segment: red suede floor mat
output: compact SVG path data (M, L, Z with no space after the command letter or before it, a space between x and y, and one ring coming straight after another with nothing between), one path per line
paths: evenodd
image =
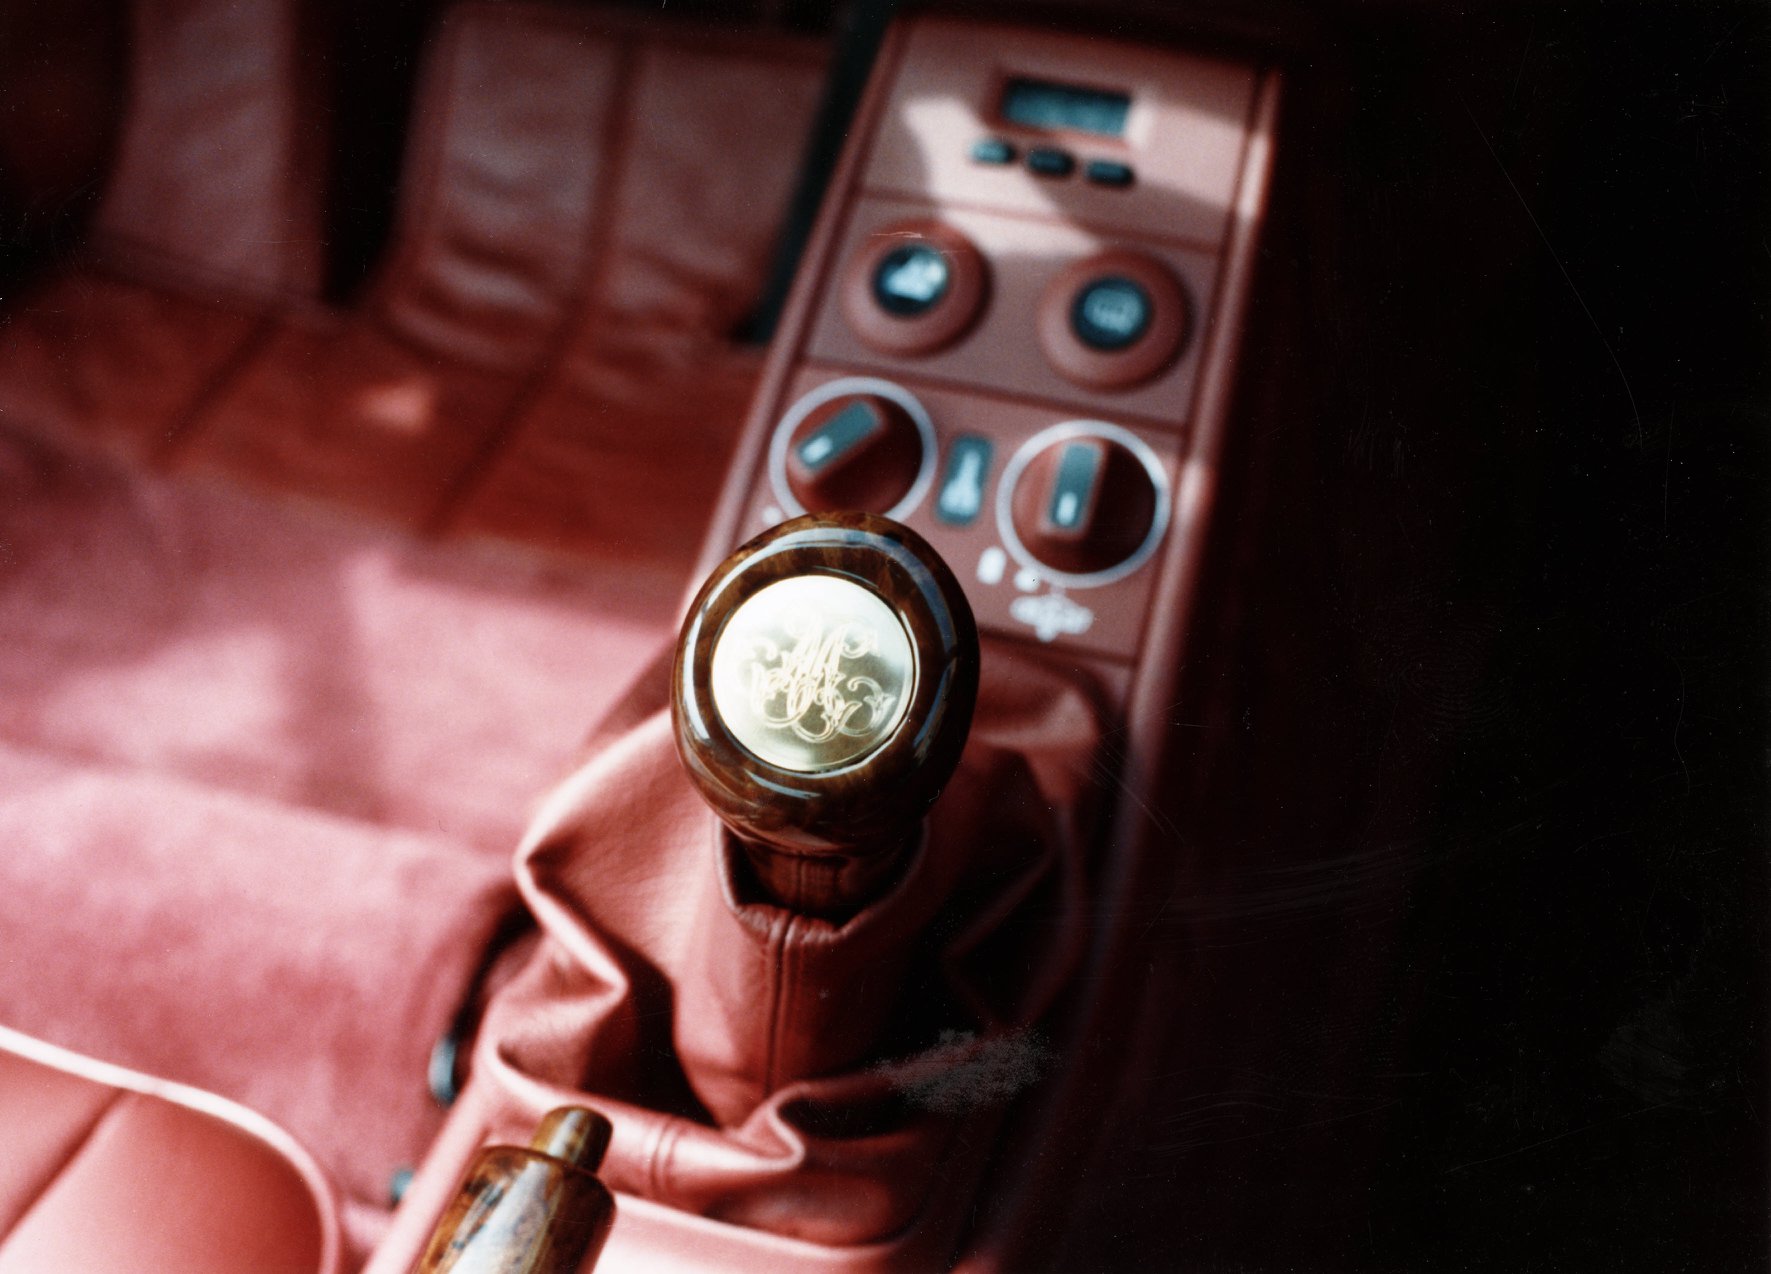
M510 851L532 800L572 762L577 743L669 632L676 597L668 586L639 591L614 569L602 577L418 541L242 494L131 473L0 432L0 739L65 756L170 775L258 797L439 835L502 857Z
M395 1168L418 1161L442 1117L424 1082L431 1048L451 1025L492 934L516 903L505 867L461 854L448 843L209 789L170 777L73 764L0 746L0 840L5 846L0 908L0 1021L40 1038L230 1097L272 1118L304 1142L349 1195L383 1203Z
M227 490L156 477L61 452L0 427L0 1021L59 1043L230 1096L289 1126L360 1202L381 1204L393 1167L419 1159L440 1115L424 1083L427 1054L466 996L494 928L514 905L507 860L531 804L571 763L585 734L670 633L675 591L433 544Z

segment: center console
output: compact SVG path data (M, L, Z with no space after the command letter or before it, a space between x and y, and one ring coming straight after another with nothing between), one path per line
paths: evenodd
M1195 589L1270 161L1277 77L1235 62L952 19L919 17L890 31L807 249L711 529L670 678L636 688L583 767L544 802L517 858L517 879L544 932L542 948L488 1008L466 1089L370 1271L404 1271L477 1149L564 1104L596 1109L614 1130L603 1172L619 1203L601 1269L868 1271L1036 1267L1083 1157L1098 1150L1104 1108L1125 1086L1146 986L1134 906L1167 882L1178 845L1147 834Z
M705 566L753 534L800 512L854 508L888 515L921 533L959 574L984 632L1053 647L1096 670L1119 709L1129 708L1136 684L1169 663L1199 541L1247 286L1254 225L1262 204L1275 95L1273 80L1244 65L1037 32L926 18L899 30L886 46L778 337Z

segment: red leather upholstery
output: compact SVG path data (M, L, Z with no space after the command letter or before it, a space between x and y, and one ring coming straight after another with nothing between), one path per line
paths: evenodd
M507 894L506 856L529 797L570 763L578 742L667 630L761 359L729 338L759 292L824 72L821 43L567 6L462 4L443 16L414 106L392 248L364 301L346 311L316 304L327 35L309 29L332 8L305 0L149 0L131 8L127 105L89 243L0 317L0 759L9 851L0 864L0 1015L61 1041L248 1100L307 1138L362 1215L381 1208L392 1167L417 1159L440 1116L423 1087L422 1056L460 1000ZM433 531L561 549L582 559L574 569L439 547L257 501L219 483L162 477L75 453L91 446L210 477L292 489ZM286 992L271 1009L252 1012L268 984Z
M675 589L685 582L761 368L761 349L736 345L730 336L758 299L823 75L820 49L799 42L726 37L716 43L654 38L629 45L612 182L593 269L586 282L592 306L572 327L556 366L510 425L506 439L450 518L452 529L544 546L663 578Z
M300 55L299 0L141 0L131 5L131 52L125 115L89 241L74 265L44 283L8 312L0 342L0 416L61 440L138 457L153 455L177 433L196 399L250 345L269 308L317 291L322 265L319 86L308 73L320 60Z
M206 383L250 343L263 318L258 310L163 289L93 266L84 266L51 279L10 316L0 340L0 416L64 444L144 459L175 435L191 403Z
M465 3L449 11L428 54L403 176L396 240L366 302L348 314L291 313L194 414L179 462L184 469L317 496L405 525L522 542L618 565L631 579L674 593L684 583L760 367L760 350L735 345L730 335L758 296L821 80L820 49L802 41L722 36L551 5Z
M759 295L824 74L821 44L543 4L458 3L445 13L425 58L402 170L394 240L365 300L347 311L316 306L326 120L303 0L148 0L134 9L130 101L87 253L8 311L0 347L0 418L63 441L342 504L410 528L519 542L619 567L628 582L674 595L685 581L760 367L761 352L731 338Z
M449 12L428 58L402 181L400 218L388 263L362 309L350 313L289 317L194 422L184 466L320 496L412 526L428 525L451 498L455 484L502 425L527 381L544 363L584 281L599 190L607 184L607 127L618 86L616 44L583 17L566 10L469 4Z
M335 1274L342 1266L337 1210L329 1187L310 1157L292 1138L262 1118L223 1099L95 1062L0 1027L0 1274Z
M1088 793L1098 726L1089 700L1064 673L1005 647L992 649L970 746L907 876L887 895L841 925L795 916L750 897L727 841L680 769L667 717L657 712L615 737L545 803L518 856L518 878L548 937L528 969L495 1000L484 1026L469 1091L371 1269L386 1274L404 1269L478 1138L514 1136L550 1105L584 1100L612 1117L617 1133L601 1174L614 1189L676 1211L629 1209L640 1225L699 1232L707 1268L925 1270L945 1262L1002 1112L1049 1061L1036 1029L1075 965L1086 907ZM605 1259L612 1269L646 1269L662 1238L620 1218ZM626 708L631 712L663 688L648 684Z
M326 141L316 72L325 62L303 46L302 0L131 0L132 73L124 125L93 231L110 254L158 263L188 280L270 296L316 293L322 276L322 163Z

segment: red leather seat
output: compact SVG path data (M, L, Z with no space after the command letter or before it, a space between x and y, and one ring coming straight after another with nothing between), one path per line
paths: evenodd
M87 1059L0 1026L0 1274L240 1274L244 1271L337 1274L342 1258L336 1202L318 1166L290 1136L260 1116L221 1098Z

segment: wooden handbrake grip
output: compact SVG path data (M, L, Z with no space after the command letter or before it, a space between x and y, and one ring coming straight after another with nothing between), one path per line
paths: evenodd
M595 1175L609 1143L612 1127L606 1117L582 1107L571 1106L554 1109L543 1118L527 1147L493 1145L479 1152L412 1274L579 1274L592 1268L613 1226L615 1198Z
M825 514L793 518L744 545L711 574L692 606L678 642L672 704L679 752L695 785L742 844L763 888L784 907L829 918L847 915L883 891L919 834L923 817L953 773L968 734L977 692L979 653L976 625L958 580L926 542L904 526L872 514Z

